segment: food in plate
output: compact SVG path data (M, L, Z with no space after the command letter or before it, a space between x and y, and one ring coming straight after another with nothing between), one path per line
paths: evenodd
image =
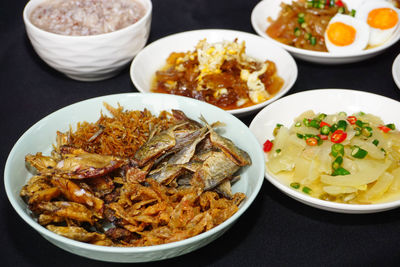
M210 125L203 119L199 122L192 120L179 110L163 111L156 117L148 111L125 111L122 107L114 108L105 104L112 117L102 115L96 123L79 123L75 131L71 130L65 133L57 132L56 142L50 155L44 155L40 152L26 155L26 163L35 170L35 174L20 191L20 195L27 203L29 208L36 217L39 224L58 234L78 241L107 246L149 246L173 242L191 237L206 231L222 223L235 213L246 196L242 193L232 193L231 184L239 179L238 172L242 167L251 164L251 159L247 153L234 145L232 141L220 135L217 128L224 126L219 121Z
M48 0L35 8L30 15L30 21L36 26L46 31L58 34L78 36L94 35L111 32L121 29L133 24L145 15L145 8L139 1L135 0Z
M264 144L264 150L267 154L266 166L269 171L274 174L286 184L297 190L314 197L329 201L352 204L368 204L385 202L400 198L400 134L393 123L385 124L379 117L361 112L349 116L344 112L328 115L321 113L316 114L312 111L306 111L294 120L294 124L289 128L279 124L274 131L274 140L267 140Z
M155 92L181 95L193 98L207 102L227 110L237 109L254 105L266 101L275 95L282 87L284 83L283 79L278 75L275 63L268 60L262 61L254 58L246 54L245 42L231 41L225 41L209 44L206 39L199 41L194 50L185 52L174 52L170 54L166 61L166 65L161 69L156 72L151 91Z
M298 0L291 3L281 3L282 8L277 19L273 20L268 18L271 23L266 32L270 37L282 43L299 48L316 51L335 53L349 53L366 49L381 45L389 39L398 26L399 11L392 2L381 0L372 0L368 1L362 0L353 1L337 0L328 1L316 0Z
M373 47L384 44L393 34L395 30L399 24L399 10L394 8L393 4L387 1L379 0L381 1L377 1L365 1L359 8L356 14L356 19L364 21L369 25L370 29L369 39L368 46Z

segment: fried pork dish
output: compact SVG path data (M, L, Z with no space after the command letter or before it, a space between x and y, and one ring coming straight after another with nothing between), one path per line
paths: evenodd
M204 101L226 110L242 108L250 106L266 101L275 95L282 87L284 82L282 78L278 76L276 66L274 62L267 60L265 62L259 61L245 54L245 43L232 42L227 41L211 44L204 39L198 43L195 50L186 52L175 52L170 54L164 67L156 73L152 88L153 92L165 93L185 96Z
M247 153L234 145L232 141L218 134L218 128L224 125L218 122L210 125L201 117L201 123L188 118L182 111L161 112L157 117L146 111L125 111L122 107L114 108L105 104L112 117L102 115L96 123L78 123L76 131L57 132L56 142L49 157L39 152L34 155L28 154L25 158L28 168L33 167L35 174L23 187L20 193L39 223L55 233L78 241L107 246L150 246L182 240L202 233L222 223L234 214L246 196L242 193L232 193L231 184L239 179L238 172L242 167L251 164L251 159Z

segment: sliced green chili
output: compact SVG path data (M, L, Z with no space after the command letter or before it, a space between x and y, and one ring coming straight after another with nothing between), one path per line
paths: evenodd
M343 157L341 156L339 156L333 161L332 165L332 169L335 170L339 168L339 166L340 168L343 162Z
M310 194L312 190L312 189L306 186L305 185L302 189L303 192L307 194Z
M345 175L349 175L350 173L350 172L342 167L338 167L340 168L335 169L332 174L332 176Z
M300 184L296 182L293 182L289 185L293 188L298 189L300 188Z
M332 145L331 149L331 153L333 157L337 157L338 155L342 155L343 157L344 153L344 147L343 145L339 143L336 143Z
M353 146L352 149L351 155L355 158L362 159L366 157L368 153L367 151L358 146Z
M395 130L396 129L395 124L391 123L389 124L384 125L392 130Z
M330 133L331 129L328 125L324 125L320 130L320 133L323 135L328 135Z
M371 142L376 146L378 146L379 142L380 141L376 139Z
M372 128L368 126L366 127L364 127L361 132L362 135L367 137L371 137L373 133L372 132Z

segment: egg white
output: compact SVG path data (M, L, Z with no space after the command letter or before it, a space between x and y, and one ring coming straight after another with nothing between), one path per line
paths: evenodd
M352 44L345 46L338 46L332 43L329 39L327 35L327 31L325 31L325 43L327 48L329 52L336 53L350 53L360 51L364 49L367 46L369 38L369 33L370 29L366 23L360 20L358 20L351 16L347 15L340 14L336 14L330 21L327 27L327 30L332 23L339 22L352 26L356 31L356 36L354 41Z
M394 7L394 6L391 2L382 0L370 0L364 2L358 9L356 12L356 18L365 22L367 22L368 14L373 10L379 8L384 8L386 7L391 8L396 11L400 18L400 10ZM397 25L389 29L384 30L376 28L371 27L367 24L370 29L370 34L369 38L368 45L372 47L381 45L391 38L392 35L399 25L398 21Z

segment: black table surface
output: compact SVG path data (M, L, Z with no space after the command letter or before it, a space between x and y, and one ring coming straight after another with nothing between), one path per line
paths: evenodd
M370 215L354 215L333 213L309 207L290 198L265 181L258 196L251 206L228 232L218 239L204 247L188 254L175 258L153 263L143 263L142 265L168 264L178 266L262 266L285 266L289 265L310 266L379 266L400 265L400 213L398 209ZM16 0L0 2L0 98L1 124L0 167L4 170L6 159L15 142L31 126L46 115L75 102L98 96L136 91L129 77L128 66L116 77L101 82L80 82L69 79L46 65L36 54L27 38L22 18L22 11L27 0ZM153 17L149 42L174 33L199 29L230 29L254 33L249 16L258 0L153 0ZM393 80L391 71L393 62L400 50L400 46L396 44L379 56L357 63L330 66L313 64L298 60L298 79L288 94L319 88L345 88L376 93L400 101L400 92ZM5 194L4 186L0 186L0 266L109 266L118 264L97 261L74 255L51 244L23 221L12 208ZM248 126L254 115L242 119Z

